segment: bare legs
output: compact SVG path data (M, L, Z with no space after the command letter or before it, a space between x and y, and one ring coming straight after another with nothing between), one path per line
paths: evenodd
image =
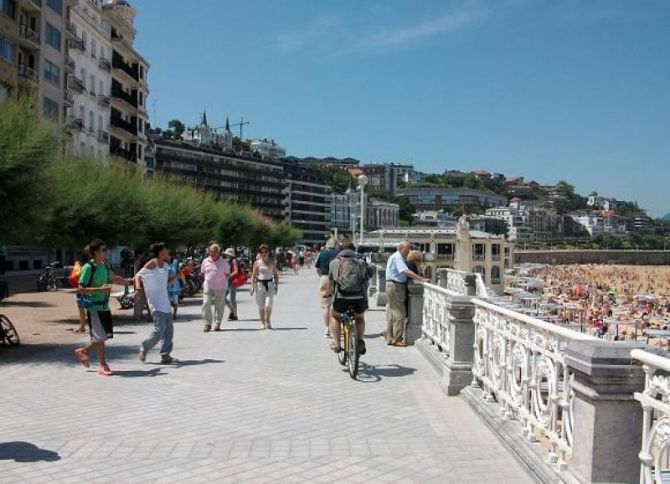
M79 317L79 326L76 332L81 333L87 332L86 331L87 321L85 309L83 307L79 306L78 305Z
M333 310L331 314L330 323L330 331L332 336L334 349L340 348L341 339L340 332L340 319L341 315ZM365 333L365 321L364 314L356 314L355 317L357 333L359 340L363 340Z
M259 313L261 321L262 327L264 329L272 329L271 321L272 307L259 307Z

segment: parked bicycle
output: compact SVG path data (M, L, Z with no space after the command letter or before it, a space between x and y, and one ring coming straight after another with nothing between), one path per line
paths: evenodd
M37 284L37 288L38 292L47 291L54 291L58 290L61 286L60 282L56 275L56 269L61 267L60 262L57 261L47 265L42 271L38 279Z
M9 318L5 314L0 314L0 344L5 344L9 346L16 346L20 344L20 338L18 333L16 329Z
M340 346L343 349L337 353L338 359L341 365L348 366L349 375L352 379L356 379L358 374L360 351L359 353L357 329L353 308L346 313L341 314L340 323L341 329L340 333L341 337Z

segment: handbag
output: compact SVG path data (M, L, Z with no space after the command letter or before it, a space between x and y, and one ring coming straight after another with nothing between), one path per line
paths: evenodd
M245 285L247 281L247 277L246 273L244 269L240 267L240 268L237 273L231 280L231 282L234 288L239 288Z

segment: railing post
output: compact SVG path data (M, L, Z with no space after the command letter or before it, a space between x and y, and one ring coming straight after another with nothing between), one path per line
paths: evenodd
M385 278L386 271L385 267L376 266L377 268L377 289L376 306L381 307L386 306L388 300L386 292L386 276Z
M466 292L465 296L477 296L477 278L476 274L472 273L468 273L463 276L465 282Z
M639 481L640 467L638 456L641 447L642 425L642 409L633 396L634 392L644 390L644 374L641 367L632 364L630 353L632 348L642 348L644 344L632 342L572 341L567 345L565 360L574 376L572 387L574 391L572 468L584 481L598 483L626 483Z
M436 275L437 285L443 288L447 287L448 270L444 268L443 268L436 270Z
M410 282L408 285L408 317L405 335L405 342L408 344L414 344L417 340L421 338L422 333L423 317L424 289L423 285Z
M472 383L472 367L474 356L473 348L474 342L474 325L473 321L474 311L474 306L469 297L452 296L447 300L449 341L449 348L441 385L446 394L451 396L459 394L461 390Z

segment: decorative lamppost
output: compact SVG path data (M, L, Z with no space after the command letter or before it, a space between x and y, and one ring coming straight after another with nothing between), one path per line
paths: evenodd
M365 174L361 174L357 179L361 196L360 201L360 226L359 245L363 245L364 235L364 231L365 209L365 203L364 192L365 186L368 182L368 178Z

